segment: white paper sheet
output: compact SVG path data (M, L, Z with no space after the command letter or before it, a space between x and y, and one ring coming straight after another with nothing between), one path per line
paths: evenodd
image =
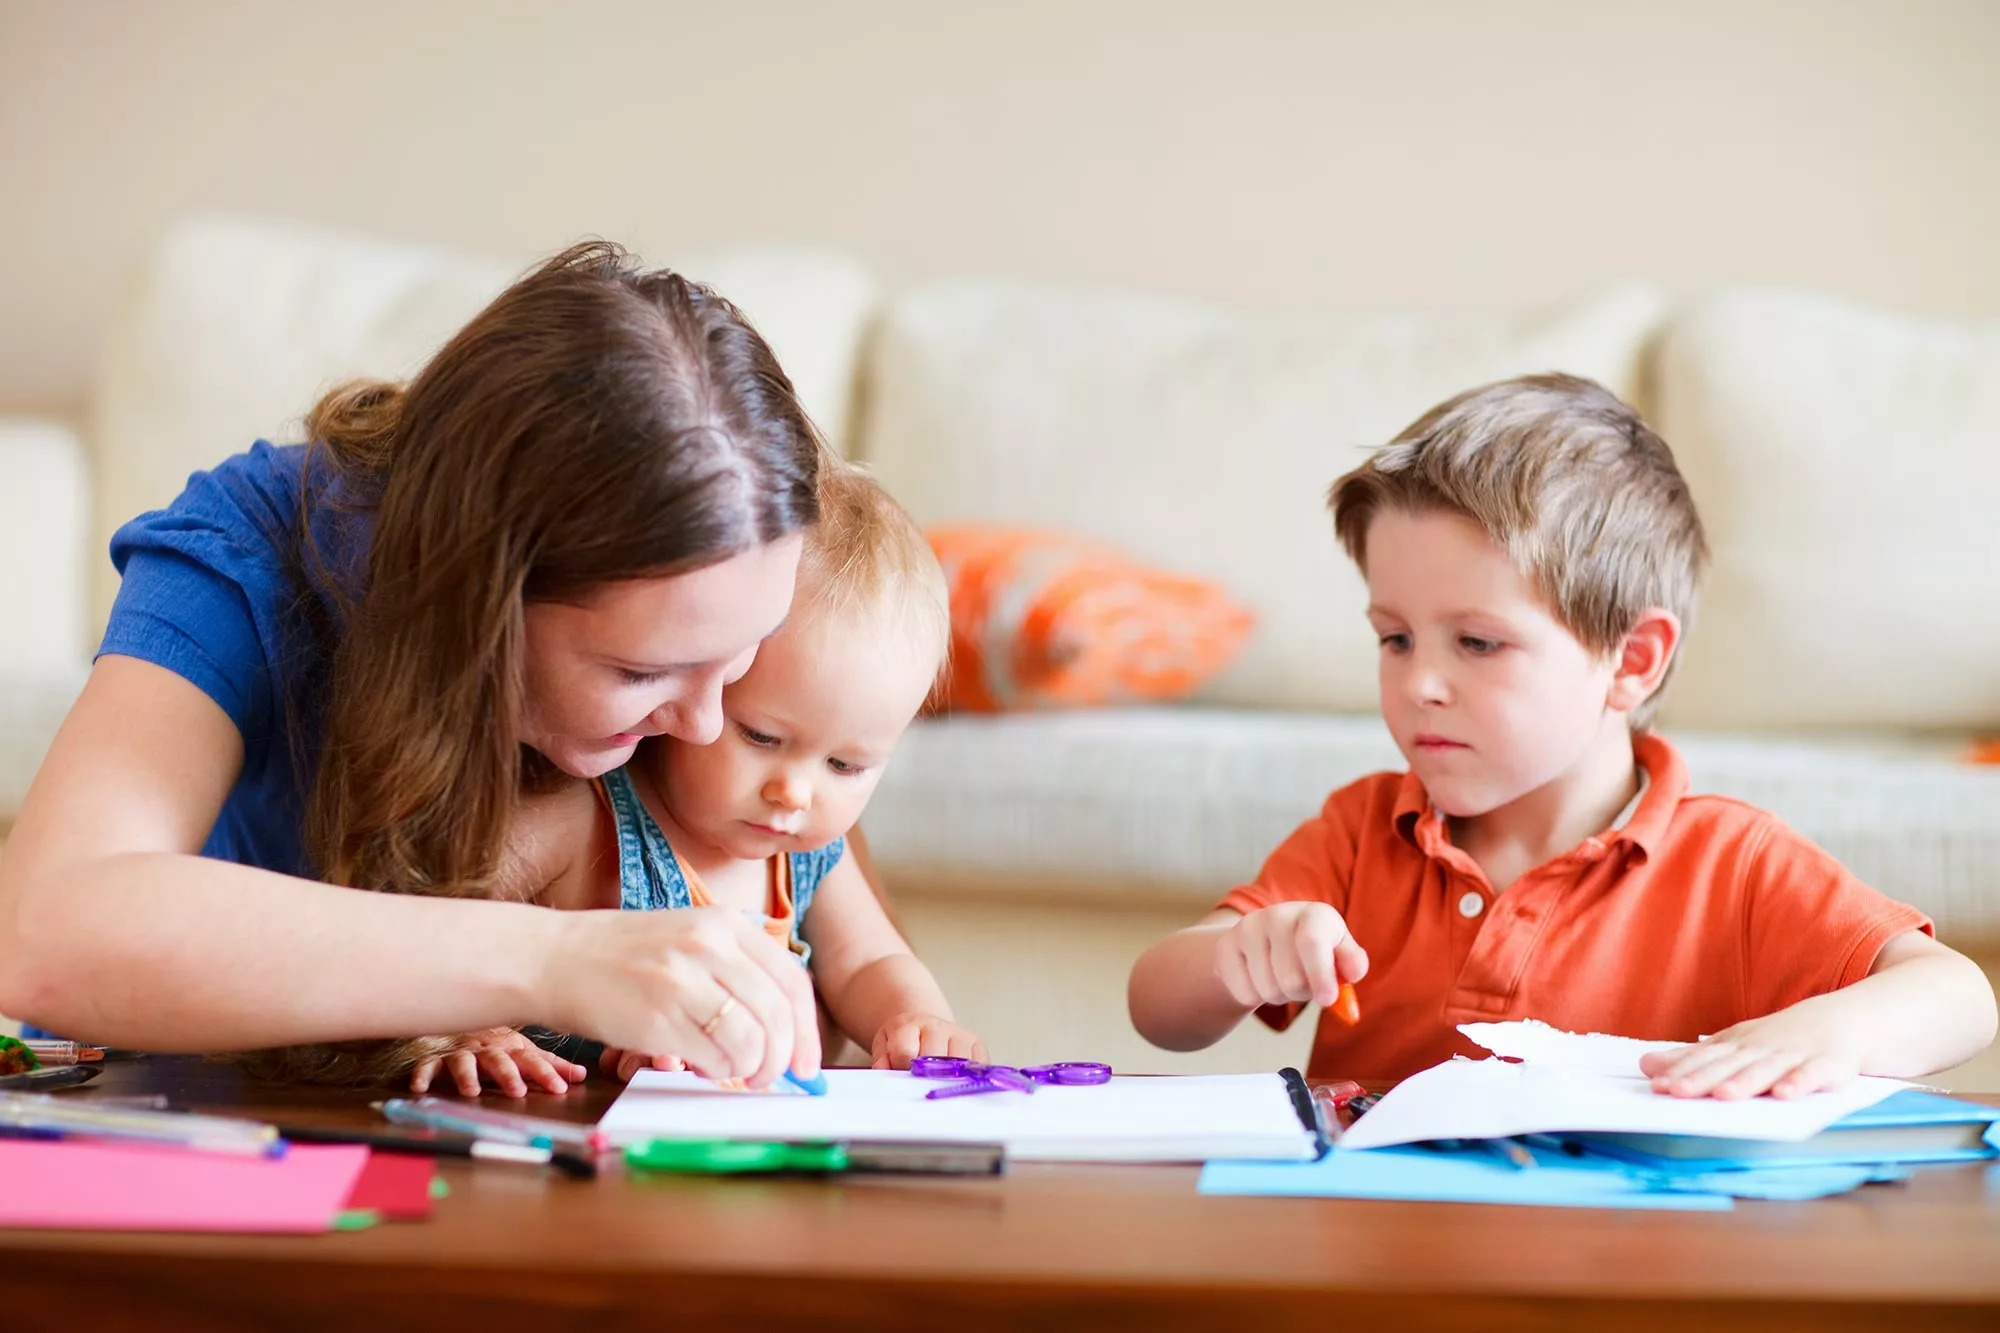
M1405 1080L1366 1113L1341 1139L1343 1149L1379 1147L1437 1139L1506 1137L1519 1134L1576 1131L1622 1131L1802 1142L1839 1119L1910 1085L1896 1080L1864 1077L1840 1090L1785 1101L1766 1096L1740 1101L1675 1098L1655 1093L1637 1066L1640 1054L1677 1045L1592 1034L1574 1034L1532 1022L1462 1025L1461 1031L1484 1048L1522 1060L1451 1060Z
M1116 1162L1173 1162L1230 1159L1311 1160L1316 1140L1299 1119L1280 1075L1121 1077L1096 1087L1042 1087L1033 1094L997 1093L928 1102L925 1093L941 1084L890 1071L829 1070L826 1097L727 1092L693 1075L641 1071L599 1123L617 1146L656 1137L707 1137L749 1140L891 1140L1004 1143L1015 1160L1082 1160Z

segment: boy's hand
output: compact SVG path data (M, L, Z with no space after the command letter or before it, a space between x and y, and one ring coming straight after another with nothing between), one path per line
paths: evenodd
M1779 1098L1792 1098L1845 1085L1860 1073L1861 1055L1837 1027L1795 1008L1733 1026L1698 1043L1648 1054L1640 1058L1641 1071L1651 1078L1654 1091L1680 1097L1711 1096L1726 1100L1749 1098L1768 1092Z
M919 1055L952 1056L984 1063L989 1058L985 1045L974 1033L949 1019L926 1013L903 1013L890 1018L876 1033L871 1044L872 1069L908 1069L913 1058Z
M1341 984L1360 980L1368 970L1368 956L1349 934L1343 919L1329 904L1296 902L1280 904L1248 913L1217 937L1215 970L1233 999L1247 1008L1309 1001L1329 1007L1336 1001Z
M627 1082L641 1069L651 1069L666 1072L680 1072L689 1068L681 1058L672 1056L648 1056L640 1052L606 1047L599 1058L600 1071L615 1077L620 1081Z
M524 1097L532 1085L537 1090L560 1094L586 1077L587 1069L541 1049L519 1032L510 1028L494 1028L467 1035L465 1048L423 1061L412 1071L409 1087L414 1094L425 1094L440 1071L448 1073L460 1096L478 1097L483 1081L507 1097Z

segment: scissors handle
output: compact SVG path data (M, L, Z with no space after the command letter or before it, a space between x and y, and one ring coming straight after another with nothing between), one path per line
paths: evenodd
M1113 1075L1110 1065L1097 1062L1060 1062L1052 1064L1024 1068L1019 1072L1036 1082L1064 1086L1093 1086L1108 1083Z

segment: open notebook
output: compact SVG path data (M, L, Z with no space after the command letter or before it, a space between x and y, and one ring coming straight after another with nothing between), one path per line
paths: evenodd
M1278 1074L1182 1077L1120 1076L1099 1087L1040 1087L1034 1094L1004 1092L929 1102L924 1094L940 1085L899 1071L828 1070L826 1097L726 1091L693 1074L641 1071L600 1121L600 1128L619 1146L654 1138L955 1142L1002 1143L1015 1161L1190 1162L1228 1159L1312 1161L1324 1149L1304 1083L1294 1070Z

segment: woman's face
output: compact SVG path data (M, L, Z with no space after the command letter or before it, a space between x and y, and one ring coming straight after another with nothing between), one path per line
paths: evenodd
M578 604L534 603L525 608L526 710L521 737L561 770L578 778L594 777L626 762L642 738L663 733L698 745L714 741L722 728L721 691L747 671L759 644L781 625L790 607L804 537L795 534L687 574L609 584Z

